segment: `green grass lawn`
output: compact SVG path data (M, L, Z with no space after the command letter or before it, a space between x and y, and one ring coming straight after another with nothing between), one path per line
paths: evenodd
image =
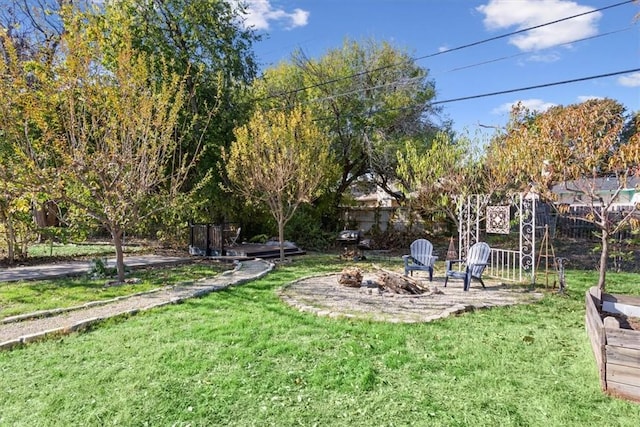
M214 276L220 272L233 267L231 264L203 263L198 263L168 268L155 268L130 271L126 278L139 278L140 282L120 284L114 287L107 284L114 279L107 278L93 279L87 276L83 276L50 280L0 283L0 318L56 308L64 308L81 305L91 301L101 301L151 290L184 282L196 280L200 278Z
M540 303L478 311L431 323L419 324L394 324L327 318L299 312L281 303L274 291L284 284L310 274L337 271L343 266L328 257L306 256L279 267L262 279L181 304L156 309L130 318L108 321L86 333L67 336L0 353L0 425L18 426L121 425L180 426L637 426L640 419L640 405L608 397L600 391L597 371L584 326L584 291L596 281L596 272L567 272L568 295L547 294ZM639 293L640 276L630 274L609 274L609 293Z
M48 243L29 245L28 252L28 256L36 258L45 257L60 257L97 256L102 256L115 255L115 250L113 244L78 244L70 243L66 244ZM144 251L146 248L142 246L126 246L124 249L126 253L132 253Z

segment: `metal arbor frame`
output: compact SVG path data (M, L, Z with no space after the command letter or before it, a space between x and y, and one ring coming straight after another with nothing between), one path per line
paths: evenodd
M529 277L534 282L535 274L536 218L536 197L530 193L515 193L507 196L508 205L515 208L516 219L519 225L519 246L517 250L492 247L489 264L484 272L489 276L496 277L501 279L520 282ZM483 213L490 202L490 196L485 194L474 194L457 198L459 221L458 252L461 259L465 258L469 248L480 240L483 221L487 221Z

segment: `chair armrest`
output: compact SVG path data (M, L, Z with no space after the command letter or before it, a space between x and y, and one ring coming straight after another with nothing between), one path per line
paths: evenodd
M475 266L485 266L485 267L490 264L488 263L472 263L467 265L470 267Z
M405 267L408 267L410 261L412 257L409 255L403 255L402 257L404 264Z
M407 265L410 260L411 262L421 266L424 265L418 260L413 257L414 256L409 255L405 255L404 254L403 259L405 262Z

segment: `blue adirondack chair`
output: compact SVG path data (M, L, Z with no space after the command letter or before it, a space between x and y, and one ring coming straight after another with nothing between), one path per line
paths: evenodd
M481 277L484 270L487 265L491 250L488 244L483 242L478 242L469 249L466 260L447 260L446 265L445 282L444 286L446 287L449 278L464 279L464 292L469 290L472 278L478 280L485 289L485 285ZM464 269L458 270L453 270L453 264L457 263L465 264Z
M405 255L402 257L404 262L405 276L408 276L410 272L412 276L414 271L429 271L429 280L432 281L433 273L433 266L438 257L432 255L433 250L433 246L431 242L425 239L416 239L410 246L410 255Z

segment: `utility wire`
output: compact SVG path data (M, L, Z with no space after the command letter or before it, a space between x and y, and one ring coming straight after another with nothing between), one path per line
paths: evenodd
M640 68L614 72L591 76L543 84L520 88L475 95L444 100L431 102L428 106L450 103L465 100L475 99L522 91L555 86L607 77L631 73L640 71ZM426 104L412 104L394 108L390 108L382 110L376 110L376 113L385 112L405 110L411 110L415 108L423 108ZM329 116L317 118L316 121L332 120L333 118Z
M463 70L501 61L531 54L531 52L521 52L516 54L515 54L487 60L480 62L450 69L441 74L453 72ZM552 46L548 48L542 50L542 51L561 46L569 45L599 38L608 36L622 32L631 30L634 26L629 26L625 28L607 32L596 35L583 38L577 39ZM435 74L431 77L435 77L440 74Z
M636 0L627 0L611 5L556 20L507 33L497 36L485 39L434 53L387 65L341 77L333 79L296 89L268 96L256 101L270 99L284 95L294 94L302 91L319 87L344 80L365 75L374 72L399 66L408 63L413 62L464 49L493 41L532 30L579 17L631 3Z
M475 46L500 39L525 32L540 28L557 23L583 16L593 13L616 7L626 4L631 3L636 0L626 0L626 1L585 12L556 20L522 29L509 33L500 35L479 41L463 45L420 57L415 58L415 60L419 60L432 57L443 54Z
M331 100L365 91L369 91L379 89L390 86L399 85L405 86L412 83L421 81L424 77L419 77L417 78L401 80L396 80L374 86L370 86L363 88L354 89L349 91L329 95L304 101L303 104L307 104L324 101ZM496 58L451 69L440 74L446 74L476 67L520 56L530 54L527 52L513 55ZM623 29L616 30L601 34L584 38L574 40L557 45L555 46L560 46L572 44L607 36L632 29L634 26L630 26ZM436 74L430 77L434 77L440 75ZM275 109L281 109L281 107Z
M483 94L462 97L432 102L431 105L435 105L480 98L529 90L535 89L555 86L578 82L619 75L631 73L640 71L640 68L633 69L609 73L586 77L549 83L514 89L500 91Z

